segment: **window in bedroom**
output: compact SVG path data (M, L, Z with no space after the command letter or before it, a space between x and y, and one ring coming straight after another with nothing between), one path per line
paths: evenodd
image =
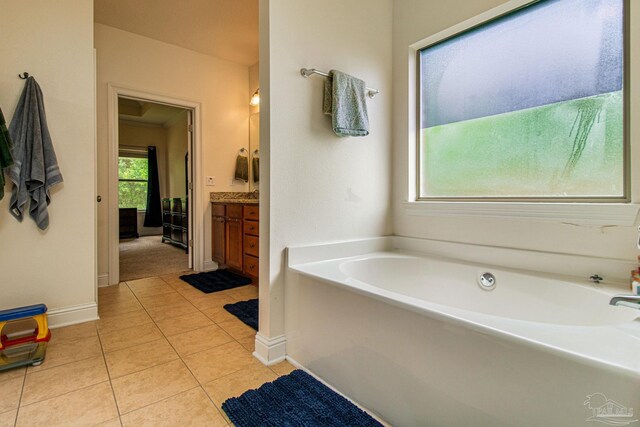
M419 50L417 59L419 84L418 199L477 200L605 201L626 201L628 197L625 134L624 0L542 0Z
M147 157L128 157L120 156L118 164L119 181L118 185L119 195L119 208L136 208L142 211L146 210L147 198L148 164Z

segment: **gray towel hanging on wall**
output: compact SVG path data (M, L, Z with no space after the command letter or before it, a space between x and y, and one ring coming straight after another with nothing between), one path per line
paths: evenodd
M47 125L42 92L39 86L33 77L28 77L23 91L9 128L9 133L14 145L12 151L14 164L6 169L10 180L14 183L9 207L12 215L22 222L24 209L29 201L29 214L35 221L38 227L43 230L49 226L49 219L47 207L51 200L50 195L50 188L63 181Z

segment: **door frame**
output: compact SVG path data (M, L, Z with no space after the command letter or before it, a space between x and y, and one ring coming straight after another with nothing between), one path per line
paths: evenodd
M108 248L109 285L119 284L119 246L118 177L118 143L119 139L118 122L118 98L122 97L168 105L191 110L193 126L191 143L188 149L191 161L191 188L189 196L190 228L190 239L193 243L189 248L193 258L193 270L197 272L203 271L204 263L204 216L196 213L205 212L206 207L204 197L198 193L199 187L196 183L203 182L201 116L201 103L190 100L152 93L109 83L108 88Z

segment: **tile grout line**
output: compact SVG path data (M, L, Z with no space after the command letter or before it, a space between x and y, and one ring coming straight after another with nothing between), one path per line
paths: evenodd
M135 412L140 410L166 401L177 396L181 395L202 387L198 384L198 385L186 390L180 392L174 395L166 397L160 400L153 402L132 410L124 414L120 415L120 419L124 416L129 415ZM204 390L202 391L206 394ZM121 424L122 426L122 422L121 420Z
M102 354L104 365L105 363L105 368L107 372L109 385L111 390L115 405L116 405L116 410L118 414L118 418L121 426L122 427L121 413L115 393L113 387L111 375L106 359L106 357L102 343L101 337L96 324L96 332L100 346Z
M23 381L20 394L20 397L18 401L18 407L16 408L16 412L14 422L14 427L18 426L17 425L18 418L20 411L22 400L23 395L24 393L24 389L26 382L27 371L27 367L25 367L23 378Z
M163 331L158 327L156 321L152 318L144 305L140 300L128 283L124 282L127 287L133 294L137 301L141 304L142 308L145 312L151 319L153 324L160 332L163 338L171 347L176 354L181 363L183 363L191 375L198 385L192 388L160 400L156 401L135 409L131 411L127 412L127 414L131 413L139 409L161 402L170 398L199 387L201 388L201 385L193 373L182 359L180 355L175 348L167 338ZM170 363L174 362L174 360L161 364L156 365L137 371L127 374L128 375L146 371L147 370ZM118 412L120 416L120 421L122 426L121 416L126 415L121 413L118 406ZM163 279L159 279L166 283ZM121 378L127 376L123 375ZM115 398L115 391L114 393L114 400ZM127 348L134 347L132 346ZM105 363L106 365L106 358ZM113 385L112 390L113 392ZM116 404L117 406L117 399Z
M65 392L51 397L33 402L25 405L21 405L21 409L23 407L27 407L54 399L63 396L82 390L101 384L109 382L108 380L104 380L90 385L84 386L74 390ZM96 358L98 357L100 356L96 356Z
M168 337L161 328L159 328L156 320L152 317L144 304L135 292L127 282L122 282L118 285L124 284L132 294L135 299L140 305L143 311L148 315L151 320L151 323L157 328L164 339L174 351L179 359L175 360L180 360L190 373L198 385L195 387L165 398L155 402L153 402L129 412L127 414L169 399L176 396L198 388L202 389L206 396L218 413L221 413L221 411L208 393L204 389L204 385L197 378L189 366L188 366L183 357L176 349L173 344L169 341ZM171 284L161 277L155 276L171 288L187 302L194 307L197 312L201 314L215 325L222 329L232 340L226 343L222 344L183 356L186 357L206 351L208 351L214 348L234 342L247 352L251 353L250 350L246 349L239 340L230 334L214 320L208 316L199 308L186 297L176 290ZM162 365L161 363L132 373L130 374L141 372ZM279 374L268 366L266 366L273 374L279 377ZM238 369L238 370L220 377L216 379L222 378L242 370L243 369ZM240 301L238 298L228 295L235 302ZM183 316L185 315L181 315L175 316L166 319L171 319ZM107 366L107 369L111 385L111 376ZM120 422L122 423L120 410L118 406L118 412L120 415ZM205 328L210 326L203 326L205 327L193 329L196 330ZM226 414L221 414L226 421ZM115 350L114 351L126 350L126 348ZM106 355L103 348L103 357ZM157 307L163 306L165 304L162 304ZM98 336L101 334L98 330ZM165 305L171 305L170 303ZM164 318L159 320L165 320ZM255 335L253 335L253 336L255 340ZM213 380L207 383L211 382L216 380ZM112 393L113 392L113 385L112 388ZM174 362L172 361L167 363ZM106 358L105 363L106 365ZM115 400L115 393L114 398ZM117 406L117 399L116 404Z
M68 365L74 363L76 363L99 357L99 355L92 355L94 356L89 356L78 359L71 361L48 367L44 367L45 365L44 363L42 364L43 368L35 371L29 372L28 367L25 374L26 376L36 374L40 372L45 372L48 370ZM84 338L80 338L71 340L69 339L57 343L55 344L59 346L68 344L70 341L74 342L83 340L90 337L86 337ZM96 339L97 337L99 342L100 340L96 330Z
M198 385L192 389L187 390L184 392L192 390L196 388L200 388L211 402L216 411L220 412L220 411L212 400L208 393L204 389L202 384L188 365L184 360L181 355L176 349L162 330L158 326L155 320L152 317L152 322L160 332L164 338L171 347L178 357L178 359L187 369L191 375ZM145 405L144 407L152 405L163 401L182 393L178 393L178 394L171 396L156 402L150 403L149 405ZM195 305L194 308L206 317L209 318L205 314L200 311ZM147 314L151 317L144 306L143 304L143 308ZM160 278L163 282L170 286L164 279ZM133 293L133 291L129 286L127 282L127 286ZM217 323L210 319L213 323L217 325ZM138 299L137 294L136 296L134 292L134 296ZM197 354L197 352L191 354ZM185 297L180 294L183 298ZM192 302L188 301L190 304ZM206 349L202 351L207 351ZM136 372L141 372L140 370ZM160 365L155 365L158 366ZM151 368L146 368L149 369ZM137 408L140 409L142 408Z
M195 375L189 366L184 360L182 357L182 355L178 354L178 355L182 361L189 370L200 386L213 406L218 412L222 412L221 410L222 408L218 409L218 405L214 402L212 397L204 389L204 385L206 385L200 382L200 381ZM217 326L230 336L233 340L234 341L244 349L248 351L237 339L222 328L216 321L212 319L208 316L201 310L197 307L196 306L196 310L197 310L205 317L213 322L213 324ZM219 379L235 373L241 371L242 369L237 370L239 371L235 371L210 381L205 384L215 381ZM211 350L212 349L208 349L206 350L198 351L194 353L190 353L193 354L197 354L202 352ZM219 347L229 343L224 343L226 344L221 344L214 347L211 348L214 348ZM226 418L226 414L222 414L222 416ZM166 281L164 282L168 284ZM205 296L207 295L206 293ZM233 341L228 341L231 342ZM189 356L191 355L186 355Z
M180 354L174 349L182 362L187 368L195 379L213 406L221 415L225 421L228 417L222 412L222 408L219 409L217 405L213 400L213 398L208 394L204 388L204 384L200 382L200 381L193 372L189 366L184 360L181 354ZM221 328L217 322L210 318L196 306L194 306L198 312L202 314L214 324L219 327L232 338L233 342L234 341L244 349L241 343L238 342L236 338L232 336L222 328ZM226 344L221 344L217 346L211 347L214 348L219 347L229 343L224 343ZM173 344L169 343L173 349ZM203 351L207 351L212 349L202 350ZM161 332L164 336L164 333L161 329ZM195 352L194 355L201 352ZM221 378L227 376L223 375ZM237 370L233 373L238 372ZM231 376L231 374L226 374ZM169 286L169 284L165 281ZM163 280L165 279L160 279ZM190 355L185 355L188 356ZM216 380L211 380L214 381Z

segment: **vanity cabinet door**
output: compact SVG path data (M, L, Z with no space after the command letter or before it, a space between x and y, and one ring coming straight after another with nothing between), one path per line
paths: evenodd
M226 252L225 250L226 265L231 268L242 271L243 263L243 239L242 220L234 218L227 218L226 225Z
M220 264L225 264L225 220L224 216L212 216L212 260Z

